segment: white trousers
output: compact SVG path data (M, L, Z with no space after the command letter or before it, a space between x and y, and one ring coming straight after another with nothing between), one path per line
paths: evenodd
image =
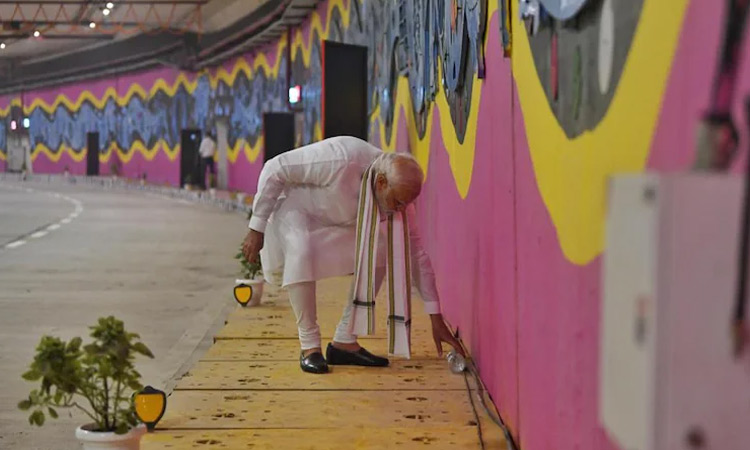
M316 281L296 283L287 286L291 305L296 317L300 342L302 351L314 348L322 348L320 328L317 322L316 293ZM349 326L353 308L351 303L347 301L341 318L334 335L333 340L339 343L353 343L357 342L357 336L349 332ZM378 293L385 274L385 270L377 269L375 279L375 288Z

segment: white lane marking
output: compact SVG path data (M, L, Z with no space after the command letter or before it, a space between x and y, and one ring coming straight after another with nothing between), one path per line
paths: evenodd
M52 192L44 192L47 194L56 198L65 200L71 203L75 206L75 210L65 218L56 223L49 225L46 229L35 232L30 235L30 239L38 239L43 237L51 232L58 229L62 226L70 223L82 213L84 209L83 204L80 200L58 193ZM25 240L20 239L6 245L2 248L11 249L19 247L27 243L27 241ZM11 186L7 186L8 188L31 193L38 192L35 190L30 188L26 188Z

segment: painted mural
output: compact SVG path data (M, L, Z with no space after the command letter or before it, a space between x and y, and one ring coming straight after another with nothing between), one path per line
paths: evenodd
M368 65L370 69L370 111L378 114L385 125L387 141L391 137L399 76L407 76L412 108L420 137L424 138L428 110L441 85L446 94L453 123L458 135L463 138L467 125L474 74L484 70L483 44L486 25L487 2L478 0L450 2L415 0L394 2L363 0L350 4L340 3L329 9L328 27L312 26L306 39L312 42L310 49L294 44L291 82L303 86L304 123L303 142L308 143L316 139L320 112L321 61L320 44L323 39L366 45L371 49ZM51 102L37 101L36 92L25 93L26 100L17 97L10 101L23 104L25 113L31 120L30 134L36 157L41 152L53 160L66 150L74 161L82 161L87 132L98 131L101 149L119 149L122 159L128 160L129 149L154 149L159 142L173 157L179 142L181 130L189 128L211 129L216 118L229 118L229 144L235 149L241 142L254 149L261 135L262 111L279 111L286 108L286 38L282 38L275 53L278 64L270 71L261 65L257 72L226 67L223 77L209 71L196 74L182 74L169 85L157 73L148 92L140 85L122 95L110 90L98 97L85 90L70 89L71 95L62 94ZM126 76L115 84L131 85ZM242 61L252 60L254 56L248 54ZM103 162L110 161L105 150Z
M127 164L137 152L150 162L160 151L172 162L177 161L181 130L191 128L212 129L216 118L228 118L230 125L228 138L233 160L242 149L253 154L257 153L263 118L258 111L277 111L285 108L284 95L286 91L285 81L276 74L286 72L286 59L279 57L274 67L269 67L264 58L257 59L256 67L252 68L243 60L233 65L229 72L222 68L197 74L186 74L171 70L161 70L117 78L114 84L109 80L102 80L84 90L78 86L74 86L29 93L10 99L10 104L23 105L25 114L30 120L29 132L32 144L34 161L44 158L55 164L66 156L65 166L47 165L49 170L61 172L66 167L74 173L82 171L80 164L85 158L86 132L98 132L102 151L100 159L111 171L114 164ZM148 172L148 167L141 165L142 173L124 173L140 177ZM177 177L171 176L164 180L175 185ZM9 120L5 118L0 126L7 127ZM95 89L103 82L103 89Z
M544 86L545 94L558 122L570 139L595 128L605 115L618 85L627 58L643 7L643 0L624 2L605 0L589 4L588 8L580 9L569 20L559 20L541 8L542 15L525 17L525 22L535 66L540 84Z
M437 275L443 313L469 346L492 397L521 447L527 450L569 449L620 450L599 424L597 396L601 257L603 251L607 177L613 173L649 170L684 170L694 157L694 128L710 105L714 71L719 64L727 3L698 0L597 0L560 2L555 0L327 0L299 27L276 43L211 70L194 74L165 69L0 99L0 159L2 163L10 105L22 105L31 120L35 171L61 172L65 166L82 173L85 131L100 131L101 161L120 161L127 176L148 172L148 179L175 184L179 178L179 137L182 127L211 127L216 117L230 120L229 187L253 193L260 168L262 111L285 110L287 63L291 71L291 83L302 85L302 143L320 139L321 41L327 39L368 46L370 140L386 150L411 151L426 170L426 181L418 206L420 227ZM737 67L736 98L726 104L740 124L742 96L750 92L750 58ZM741 149L746 147L748 130L740 130ZM750 56L750 48L743 46L740 54Z

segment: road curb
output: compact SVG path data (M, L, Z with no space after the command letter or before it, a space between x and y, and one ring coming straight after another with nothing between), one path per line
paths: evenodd
M50 185L77 185L89 187L98 187L104 189L115 189L127 191L137 191L150 193L174 199L180 199L199 204L207 204L216 206L229 211L235 211L246 214L250 212L252 207L241 199L222 198L217 196L209 191L191 191L179 188L142 183L140 181L122 178L94 176L77 176L69 175L0 173L0 181L46 183Z

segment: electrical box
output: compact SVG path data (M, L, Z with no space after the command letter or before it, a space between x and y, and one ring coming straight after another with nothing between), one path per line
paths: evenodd
M737 284L743 190L743 178L724 175L677 174L673 175L644 174L615 177L610 181L605 252L603 256L603 276L600 341L600 419L610 438L623 450L676 450L701 449L750 450L750 347L737 359L733 354L731 329Z

